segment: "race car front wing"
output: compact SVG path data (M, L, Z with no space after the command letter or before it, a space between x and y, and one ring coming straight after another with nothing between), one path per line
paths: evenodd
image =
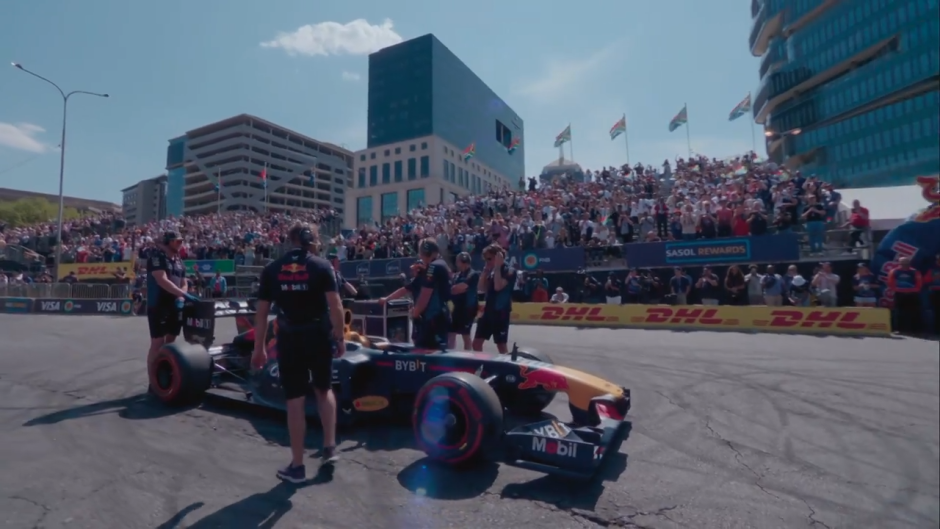
M615 399L608 396L595 398L591 407L597 412L598 420L596 426L581 426L550 419L517 427L505 433L506 456L503 463L544 473L585 480L593 478L610 455L619 452L621 445L629 436L632 426L630 421L624 420L624 416L629 408L629 392L624 399Z

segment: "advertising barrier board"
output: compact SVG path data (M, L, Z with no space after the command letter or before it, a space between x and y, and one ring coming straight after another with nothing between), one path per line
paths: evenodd
M764 263L773 263L799 260L799 236L793 233L775 234L776 235L753 236L724 239L703 239L692 241L676 241L652 243L637 243L625 245L623 250L629 267L652 268L678 266L696 266L710 264L736 264L757 262Z
M0 299L0 314L24 314L29 313L32 311L34 300L29 298L5 297Z
M185 260L183 263L187 271L199 272L204 275L214 274L218 272L226 275L235 273L235 260Z
M735 331L788 332L803 334L875 335L887 335L891 334L890 311L879 308L814 308L747 306L678 306L555 304L518 303L513 305L512 319L515 323L541 325L614 327L619 328L727 330Z
M25 312L41 314L96 315L132 315L133 309L133 301L126 299L102 299L94 300L80 299L76 300L70 299L36 299L31 301L31 310ZM2 298L8 300L12 298Z
M87 281L97 279L114 279L116 273L120 270L124 271L128 278L134 279L133 269L134 271L133 263L129 262L118 262L116 263L64 263L59 266L59 273L60 279L67 277L70 273L74 272L79 281Z

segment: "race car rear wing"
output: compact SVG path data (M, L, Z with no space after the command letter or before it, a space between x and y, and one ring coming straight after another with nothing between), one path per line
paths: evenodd
M185 304L183 311L183 331L184 339L190 343L197 343L209 348L213 344L215 336L215 323L217 318L236 318L236 326L239 333L250 328L253 324L253 318L256 312L255 307L255 299L248 299L244 300L229 300L221 301L203 300Z

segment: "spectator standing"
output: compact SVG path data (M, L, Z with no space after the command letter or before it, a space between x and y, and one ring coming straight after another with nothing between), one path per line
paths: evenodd
M227 294L227 281L220 271L216 271L215 275L209 282L208 287L213 298L225 298Z
M688 294L690 293L692 286L692 281L683 271L679 266L674 269L674 277L670 279L670 290L672 295L674 295L676 305L688 305Z
M762 281L762 276L758 271L757 265L751 265L749 268L749 272L745 277L747 288L748 304L757 306L765 304L764 303Z
M782 306L783 283L782 278L776 273L773 266L769 265L766 270L766 274L761 277L761 286L765 305L770 306Z
M838 302L837 288L840 281L840 277L832 272L831 263L825 262L820 264L821 270L813 277L812 286L821 305L825 307L836 307Z
M800 275L798 275L792 278L787 294L787 297L790 304L795 307L809 307L811 304L811 296L808 282Z
M564 291L562 287L557 287L555 294L551 297L550 302L555 304L564 303L568 302L569 296Z
M621 295L622 285L620 281L612 271L608 276L604 286L607 304L615 305L619 305L622 303L622 299Z
M802 217L806 222L806 228L809 241L810 251L810 255L821 255L824 247L824 238L826 211L824 207L818 203L815 196L810 195L806 197L807 199L807 205L804 209Z
M866 262L857 264L857 272L853 277L854 302L857 307L876 307L878 297L877 286L877 278L871 272Z
M867 235L870 229L870 218L869 210L861 206L860 201L856 199L853 203L849 216L849 220L841 227L850 229L850 245L849 252L854 253L857 247L866 245L862 238Z
M726 274L724 285L728 295L727 299L729 304L735 306L745 305L747 300L745 292L747 285L745 277L737 265L731 265Z
M718 277L712 271L710 267L706 266L703 270L703 273L696 283L696 287L700 293L701 301L703 305L719 305L720 291Z
M907 332L914 334L919 333L921 325L920 295L923 284L923 279L919 271L911 267L909 257L901 257L897 268L891 270L888 276L888 287L894 291L894 302L896 318L895 328L897 332Z

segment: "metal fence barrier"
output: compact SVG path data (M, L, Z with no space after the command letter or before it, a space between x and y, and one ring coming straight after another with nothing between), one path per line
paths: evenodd
M12 284L0 284L0 297L43 299L130 299L132 291L131 285L122 284L118 285L96 284L77 283L73 284L63 283L14 283Z

